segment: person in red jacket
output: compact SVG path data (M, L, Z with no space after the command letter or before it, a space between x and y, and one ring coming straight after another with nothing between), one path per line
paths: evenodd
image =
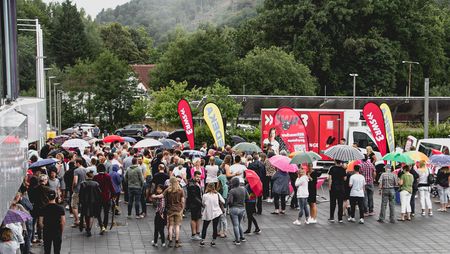
M111 206L111 201L115 192L112 182L112 178L106 171L106 167L102 164L97 164L97 170L98 174L94 176L93 180L99 183L99 185L101 192L101 201L99 214L98 219L99 224L101 228L100 234L102 235L105 233L108 223L109 217L109 213ZM103 219L102 221L101 214L102 209L103 211Z

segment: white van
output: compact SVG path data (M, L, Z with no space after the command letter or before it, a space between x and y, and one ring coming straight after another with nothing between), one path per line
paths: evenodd
M411 136L408 136L407 146L406 144L405 148L406 149L404 150L409 151L411 146L414 146L416 151L420 151L428 156L432 156L432 150L436 150L443 153L444 154L449 154L450 142L450 138L436 138L422 139L418 140Z

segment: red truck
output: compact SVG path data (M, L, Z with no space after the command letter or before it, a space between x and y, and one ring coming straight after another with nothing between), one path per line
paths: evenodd
M365 150L366 146L372 146L375 152L379 152L369 128L361 114L362 110L334 109L294 109L300 117L305 127L309 146L309 151L313 151L320 154L329 147L340 143L341 139L344 138L346 144L352 145L356 143L361 150ZM271 128L276 128L274 115L277 109L269 108L267 109L261 109L261 146L263 147L267 140ZM331 160L323 155L323 159L322 163L329 164ZM376 155L380 158L382 156Z

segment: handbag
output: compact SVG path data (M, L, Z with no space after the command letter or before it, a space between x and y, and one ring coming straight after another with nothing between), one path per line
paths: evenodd
M224 212L225 214L225 210L224 203L222 203L220 199L219 194L217 194L219 206L223 214Z

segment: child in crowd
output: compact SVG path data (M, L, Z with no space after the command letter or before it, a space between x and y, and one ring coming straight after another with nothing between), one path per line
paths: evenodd
M20 246L18 242L13 240L14 236L14 234L12 230L8 228L2 228L1 230L0 228L1 235L0 240L1 238L0 245L0 253L5 254L16 254L16 253Z
M304 170L300 169L299 171L298 169L298 177L295 182L295 186L297 187L297 196L299 207L299 212L298 219L292 223L296 225L301 225L301 219L304 213L305 217L305 224L309 224L308 217L309 219L308 198L309 194L308 187L309 178L306 175Z
M153 247L157 247L158 236L161 237L162 247L166 247L165 240L165 236L164 232L166 223L165 204L165 200L164 197L158 198L157 199L155 195L152 196L154 203L155 201L156 207L156 211L154 221L154 239L152 242ZM156 188L156 195L159 195L163 193L164 188L163 186L159 184Z

